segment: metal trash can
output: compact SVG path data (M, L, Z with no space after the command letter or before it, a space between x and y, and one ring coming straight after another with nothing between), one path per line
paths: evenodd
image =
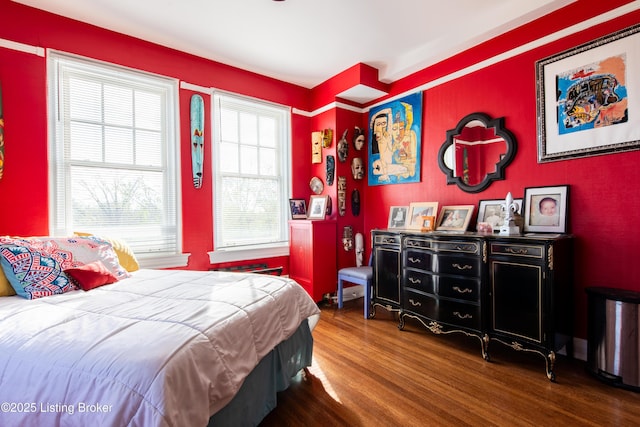
M640 326L640 293L631 291L604 287L585 288L588 295L588 331L587 370L601 380L611 385L636 391L640 391L640 340L639 336Z

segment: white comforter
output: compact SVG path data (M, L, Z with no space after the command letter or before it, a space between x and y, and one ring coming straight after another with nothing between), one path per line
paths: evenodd
M305 318L319 313L317 306L301 287L291 280L272 276L214 272L143 270L133 273L133 277L88 292L80 291L34 300L11 297L0 297L0 426L206 426L209 417L232 399L246 376L273 347L291 335Z

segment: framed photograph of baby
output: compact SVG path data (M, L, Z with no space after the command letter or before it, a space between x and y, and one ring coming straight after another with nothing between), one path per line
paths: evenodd
M524 204L524 232L535 232L564 233L568 232L568 209L569 185L561 185L559 186L537 187L529 187L525 188Z

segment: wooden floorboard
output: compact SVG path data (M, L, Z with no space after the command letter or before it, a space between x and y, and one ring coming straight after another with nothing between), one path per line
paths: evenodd
M482 359L480 339L459 334L435 335L413 320L409 320L402 331L398 329L395 315L378 308L374 319L364 320L362 299L345 302L345 308L339 310L335 306L322 306L321 318L314 331L314 364L304 373L298 375L289 389L278 394L278 406L260 423L261 427L276 426L543 426L640 426L640 393L608 386L585 372L585 362L560 356L556 365L556 383L546 378L544 358L538 354L518 352L493 341L490 347L491 362Z

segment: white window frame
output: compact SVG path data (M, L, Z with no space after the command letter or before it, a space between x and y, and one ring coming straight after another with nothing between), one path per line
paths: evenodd
M291 191L291 108L239 95L218 91L214 91L212 98L212 111L213 131L212 168L214 177L213 188L213 200L214 250L208 253L211 264L226 262L240 261L289 255L289 236L288 226L289 210L288 201ZM223 246L219 238L219 231L225 224L217 218L216 207L221 201L222 192L215 189L220 188L223 175L218 164L222 160L220 154L220 110L219 105L220 99L224 99L235 104L245 105L249 110L270 112L280 116L280 144L278 148L278 161L280 165L280 190L282 194L280 205L281 238L277 241L234 246Z
M189 254L182 254L182 235L181 212L179 139L179 118L177 109L178 101L178 84L177 80L52 50L47 50L49 125L49 224L50 235L70 235L76 231L94 232L90 230L77 230L73 223L73 213L71 207L71 187L68 183L70 178L69 168L72 163L77 165L83 163L70 159L65 153L65 122L64 124L60 89L61 67L90 73L108 79L124 79L131 83L144 85L153 82L151 86L162 87L166 96L164 116L165 120L163 131L165 144L161 154L163 158L161 169L165 178L164 193L165 201L165 217L170 221L166 224L174 229L175 243L170 244L174 250L152 250L142 253L136 252L141 268L165 268L187 266ZM112 236L122 238L126 241L126 236ZM138 170L135 166L131 171Z

